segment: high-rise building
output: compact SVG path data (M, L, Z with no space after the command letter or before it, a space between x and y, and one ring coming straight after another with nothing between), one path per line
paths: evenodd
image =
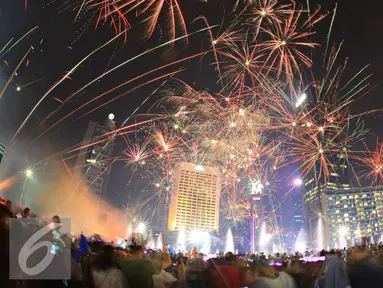
M320 173L320 163L317 163L303 180L303 206L304 224L309 248L316 249L320 246L325 246L321 248L327 248L330 244L328 224L328 221L323 221L322 225L323 229L318 229L320 220L328 219L327 212L327 206L326 195L335 190L350 190L350 184L348 175L347 162L343 155L331 157L336 159L331 159L329 166L330 175L324 178L323 171ZM322 243L317 242L322 240Z
M329 192L326 197L327 203L327 213L329 225L330 241L330 247L333 248L337 247L342 248L346 245L351 245L369 242L372 237L377 240L383 231L383 187L367 187L362 189L342 190L338 190Z
M111 157L113 149L113 135L106 134L116 128L111 115L110 118L106 121L104 125L100 125L96 122L90 121L82 142L76 162L74 173L74 178L78 182L77 186L80 187L80 184L84 184L88 190L100 197L106 192L107 185L111 169L111 163L112 165Z
M158 199L158 203L156 208L155 215L153 218L152 223L152 230L157 233L162 233L166 231L166 226L168 213L169 205L169 193L163 192L159 195Z
M219 225L219 217L220 181L220 171L216 168L210 167L183 162L180 165L176 175L174 189L171 195L169 211L168 228L171 231L179 231L182 227L190 231L196 230L201 231L218 231Z

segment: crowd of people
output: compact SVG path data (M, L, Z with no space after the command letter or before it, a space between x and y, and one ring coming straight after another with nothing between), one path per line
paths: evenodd
M88 238L81 234L77 237L62 235L60 240L63 251L67 250L71 256L70 278L58 281L48 280L9 280L9 221L11 217L30 218L30 209L26 208L16 213L12 210L12 202L6 201L0 208L0 287L68 287L101 288L161 288L165 287L200 288L239 288L243 287L254 288L336 288L383 287L383 247L379 244L340 250L321 251L316 255L302 255L298 253L294 255L280 254L266 256L262 253L255 255L235 255L230 252L209 258L199 252L194 248L188 253L175 253L166 246L160 250L150 249L136 243L133 238L126 247L119 247L111 243L105 243L98 237ZM55 223L59 223L60 219L57 215L50 220Z

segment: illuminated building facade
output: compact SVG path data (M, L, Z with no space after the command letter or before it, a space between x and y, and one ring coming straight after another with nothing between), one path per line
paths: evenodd
M193 231L218 231L219 223L219 213L220 183L220 174L218 169L211 167L204 166L183 162L180 166L176 175L174 189L171 195L169 211L168 228L171 231L179 231L183 226L186 230Z
M316 163L313 168L303 180L303 207L304 225L307 236L306 239L308 242L308 247L312 249L317 249L322 245L321 249L325 249L329 247L330 243L330 239L328 223L325 219L328 219L327 210L327 200L326 195L334 191L339 190L345 191L350 189L350 185L347 166L347 159L342 155L338 155L334 161L329 161L329 167L330 175L327 176L325 182L324 176L320 174L320 163ZM320 220L321 220L323 229L318 229ZM322 244L318 242L322 240Z
M330 237L330 247L336 247L343 248L341 243L347 243L348 245L361 244L365 244L371 241L371 238L378 240L383 231L383 187L377 187L375 188L367 187L362 189L342 190L333 191L327 194L327 209Z
M105 121L105 125L100 125L96 122L90 121L82 142L76 162L73 178L76 179L77 183L85 185L88 190L100 197L105 193L111 169L112 160L110 160L113 150L113 139L105 134L113 130L115 126L114 121L110 119Z

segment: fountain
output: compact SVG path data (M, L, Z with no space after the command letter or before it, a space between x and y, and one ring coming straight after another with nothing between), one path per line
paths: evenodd
M161 232L157 238L157 240L155 246L156 249L160 249L164 248L162 246L162 234Z
M184 227L180 227L180 229L177 240L177 250L185 251L186 247L186 234L185 229Z
M271 235L268 235L267 232L266 228L266 224L264 223L261 228L259 244L259 250L260 252L264 252L266 253L265 249L268 248L266 247L268 243L271 238Z
M372 234L371 233L370 240L370 244L375 244L374 238Z
M204 232L202 235L202 243L200 252L202 252L204 254L208 254L210 253L211 243L211 237L208 232Z
M230 252L234 253L234 244L232 232L230 228L227 231L226 237L225 248L224 252L226 252L224 253Z
M320 250L325 249L324 244L324 240L323 236L324 232L323 227L323 217L320 215L319 219L318 217L317 230L317 234L316 232L317 238L317 251L322 251Z
M153 233L151 229L150 228L149 232L146 242L146 246L152 248L154 248L155 244L154 242Z
M306 240L305 233L303 229L301 229L298 234L295 245L295 251L293 252L299 252L303 253L305 251L306 247Z
M343 226L342 225L339 229L339 247L340 249L347 248L347 236L349 231L347 227Z

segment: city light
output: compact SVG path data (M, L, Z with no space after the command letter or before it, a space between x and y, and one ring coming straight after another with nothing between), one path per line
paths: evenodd
M201 165L196 165L195 168L195 170L200 171L204 171L204 167Z
M210 237L208 233L209 232L204 231L194 230L195 231L191 231L190 238L190 242L195 243L200 243L204 241L204 239L208 238Z
M146 229L146 227L145 223L142 222L138 224L137 228L137 232L140 233L144 233Z
M341 226L339 229L339 234L344 237L345 236L348 234L348 228L344 226Z
M306 93L302 93L301 95L297 100L296 104L296 108L300 107L304 102L306 100L307 96L307 95Z
M25 172L24 171L26 177L31 178L33 175L33 170L31 169L26 169Z
M302 185L303 181L302 183L302 179L298 178L297 178L293 180L293 184L296 186L298 186Z

